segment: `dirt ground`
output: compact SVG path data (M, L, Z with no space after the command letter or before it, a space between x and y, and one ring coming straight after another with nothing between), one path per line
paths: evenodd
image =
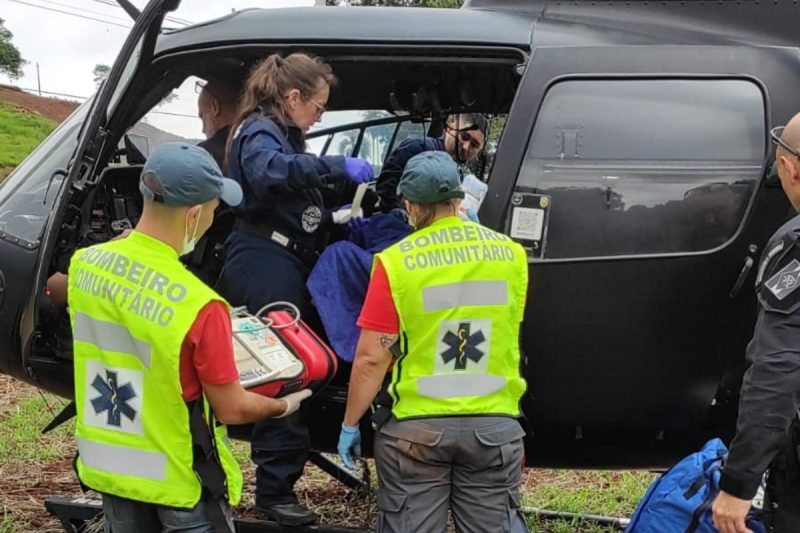
M0 84L0 101L13 104L29 112L41 115L51 119L59 123L69 116L79 104L71 101L52 98L41 97L30 94L12 86L4 85Z
M57 459L50 462L41 460L9 461L0 456L0 532L21 531L36 533L51 533L63 531L58 522L44 509L44 500L51 496L83 496L72 466L75 448L70 439ZM296 487L300 500L319 513L322 523L345 525L351 527L370 527L374 518L374 498L363 495L355 495L345 487L333 481L316 467L308 465L305 474ZM0 434L4 429L5 423L17 404L40 395L36 389L6 376L0 375ZM242 504L236 509L239 516L254 517L254 467L249 463L244 469L245 485ZM247 443L235 442L239 456L246 456L248 448ZM4 526L4 515L11 516L14 526ZM51 401L54 411L60 407ZM90 497L97 496L89 492Z
M0 533L22 532L51 533L63 531L59 523L44 509L44 500L51 496L83 496L72 466L75 448L70 432L63 430L55 447L58 451L49 461L32 453L32 458L12 458L0 456ZM336 482L315 466L309 465L296 487L300 501L317 512L322 524L361 528L373 528L376 508L374 496L370 494L357 494ZM550 485L560 492L593 486L595 491L609 487L599 485L590 472L573 471L567 478L551 470L528 469L523 473L523 492L533 493L532 488ZM6 376L0 375L0 440L8 429L10 417L20 403L39 397L40 393L34 388ZM243 469L245 484L242 501L236 511L240 517L256 517L254 509L254 467L247 459L249 447L247 443L234 441L235 453L245 465ZM47 408L55 413L61 408L57 401L49 396ZM615 473L602 484L616 484L624 474ZM35 432L34 442L53 440L52 436L38 438L39 428L29 428ZM13 454L25 456L24 449ZM371 469L371 477L374 484L374 465ZM545 527L538 531L550 531ZM89 492L88 497L97 497Z

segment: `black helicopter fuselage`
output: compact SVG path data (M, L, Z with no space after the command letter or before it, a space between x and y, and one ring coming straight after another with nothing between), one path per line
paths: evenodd
M75 248L101 241L138 216L135 164L113 164L119 141L130 126L190 75L205 77L228 71L242 79L254 62L268 53L302 49L327 58L341 82L331 101L332 110L388 109L433 119L448 111L474 111L506 116L487 174L489 190L480 211L481 222L523 243L529 251L530 285L521 342L528 392L523 399L528 464L577 467L655 467L667 465L711 436L731 436L747 344L756 317L752 286L761 252L770 234L792 214L774 175L767 132L800 110L796 96L800 81L800 52L790 23L800 12L797 6L691 2L470 2L460 10L382 8L251 10L176 31L160 31L161 17L177 3L153 0L140 16L104 87L57 130L0 187L0 368L2 372L69 398L73 393L69 326L50 306L43 288L48 275L63 269ZM335 451L347 392L346 371L309 405L313 442L320 451ZM327 139L322 151L331 150L331 139L346 127L315 133ZM353 153L373 123L347 126L360 133ZM393 143L405 114L381 123L395 125Z

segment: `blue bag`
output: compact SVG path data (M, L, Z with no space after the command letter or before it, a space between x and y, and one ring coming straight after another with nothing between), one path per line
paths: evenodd
M722 468L727 455L727 448L720 439L714 438L706 443L701 450L686 457L653 482L638 505L625 531L627 533L718 533L712 522L711 508L719 490L719 482ZM765 533L765 528L758 518L760 511L752 510L747 520L747 525L755 533Z

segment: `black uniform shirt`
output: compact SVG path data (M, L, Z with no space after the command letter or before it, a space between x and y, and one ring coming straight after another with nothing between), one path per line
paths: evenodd
M756 290L759 303L759 312L753 336L747 348L746 357L750 365L743 378L736 432L720 482L721 489L737 498L748 499L754 497L763 474L777 454L788 435L789 427L800 405L800 215L783 225L773 236L766 247L757 271Z
M403 208L403 203L397 191L398 184L407 163L413 156L426 151L445 151L444 139L426 137L409 139L400 144L387 158L376 183L376 191L381 201L380 207L382 212L387 213L396 208Z
M224 161L226 145L230 127L229 126L225 126L218 130L209 138L197 144L210 153L220 167L225 175L225 170Z

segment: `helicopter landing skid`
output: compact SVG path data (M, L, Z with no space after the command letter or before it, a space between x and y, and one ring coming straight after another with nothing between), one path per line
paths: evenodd
M308 461L313 464L347 487L354 490L361 491L369 491L370 487L368 466L364 465L364 478L360 479L354 475L352 471L344 468L318 452L312 451L309 455Z
M60 521L66 533L85 533L90 530L87 526L97 523L102 512L102 500L79 497L52 497L45 500L45 508ZM298 526L286 527L273 522L247 518L234 518L235 533L368 533L368 530L341 527L313 526Z

